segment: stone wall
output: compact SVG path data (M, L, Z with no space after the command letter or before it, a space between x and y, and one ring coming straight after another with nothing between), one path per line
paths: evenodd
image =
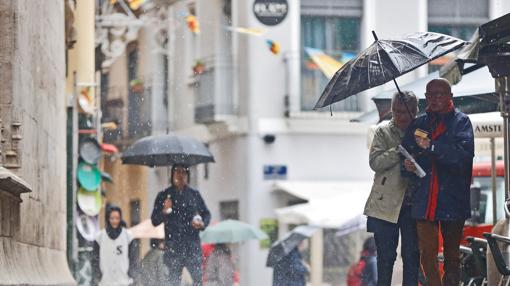
M75 283L68 269L65 251L66 247L66 136L65 56L64 21L64 1L2 0L0 4L0 110L1 127L0 156L4 176L0 176L0 285L71 285Z

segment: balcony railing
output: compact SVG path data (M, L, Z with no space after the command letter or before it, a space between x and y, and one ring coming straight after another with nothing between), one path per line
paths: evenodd
M118 92L119 88L109 88L109 95L117 95L112 100L107 100L105 105L102 106L104 122L111 121L118 124L118 128L113 130L105 130L103 134L103 138L106 143L117 143L124 141L135 140L150 135L152 131L151 114L151 96L152 88L146 86L142 92L134 92L130 91L128 96L119 96ZM124 123L127 118L127 124Z
M212 67L207 68L204 72L198 75L195 75L196 79L194 84L195 100L195 121L198 123L210 123L224 120L227 117L233 116L235 113L235 104L233 90L233 66L231 62L225 61L224 62L216 61L217 64Z

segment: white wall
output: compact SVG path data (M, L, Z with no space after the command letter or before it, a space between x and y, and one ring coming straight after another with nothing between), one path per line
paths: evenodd
M504 0L490 0L490 15L489 15L491 19L494 19L504 15L508 13L510 13L510 1Z

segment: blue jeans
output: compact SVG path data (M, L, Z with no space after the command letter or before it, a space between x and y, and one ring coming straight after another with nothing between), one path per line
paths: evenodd
M418 285L418 280L420 261L416 226L416 222L411 215L411 208L403 206L401 210L397 224L392 223L372 217L368 217L367 222L367 231L374 233L374 237L377 249L377 260L378 286L387 286L391 285L394 263L396 259L399 236L400 231L402 244L401 247L401 254L403 262L403 286L414 286Z

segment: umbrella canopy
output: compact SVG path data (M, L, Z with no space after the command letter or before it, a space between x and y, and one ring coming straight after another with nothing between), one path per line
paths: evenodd
M208 227L206 230L201 233L201 239L203 243L236 243L249 240L261 240L269 238L264 232L257 228L249 224L235 220L225 220L213 226Z
M368 181L318 182L290 182L278 182L275 188L309 202L280 208L275 210L279 223L286 224L308 224L325 228L340 228L346 223L354 217L363 214L365 203L370 193L372 186L372 182Z
M479 64L475 64L474 66L467 67L466 63L477 63L480 40L478 29L477 29L470 39L469 44L463 47L456 56L456 57L441 67L439 73L441 77L447 79L451 84L455 84L461 81L463 75L468 73L483 65Z
M122 160L123 164L127 164L144 165L153 167L158 166L167 166L179 164L191 166L202 163L214 162L214 158L205 145L194 138L174 135L158 135L154 136L149 136L138 140L127 149L122 155Z
M272 246L269 252L266 264L266 266L273 267L276 263L282 259L287 255L304 240L311 237L320 227L308 225L303 225L295 228L282 239L275 242Z
M453 37L437 33L427 32L423 32L413 34L401 40L379 40L375 36L376 40L372 45L341 67L327 85L321 96L316 104L315 109L327 106L370 88L381 85L415 69L420 66L459 48L465 44L464 41Z

